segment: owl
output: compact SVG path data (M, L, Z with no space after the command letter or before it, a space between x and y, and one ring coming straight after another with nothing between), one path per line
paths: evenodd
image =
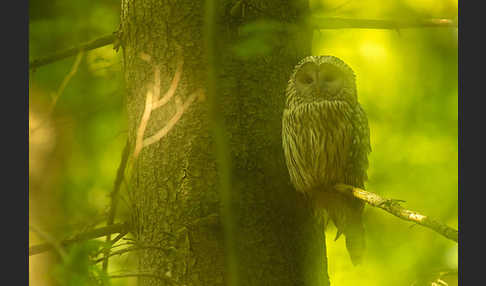
M361 263L365 247L364 229L362 219L364 204L358 199L338 193L332 186L342 183L362 188L367 177L368 155L371 151L369 129L367 117L357 99L357 92L354 71L345 63L335 56L309 56L299 62L290 78L286 91L286 102L282 122L282 137L284 154L291 181L297 191L302 192L316 210L322 210L333 222L337 229L336 240L343 234L346 241L346 247L354 265Z

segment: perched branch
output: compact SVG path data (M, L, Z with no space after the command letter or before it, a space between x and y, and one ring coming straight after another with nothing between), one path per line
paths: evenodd
M365 19L339 18L331 17L311 17L308 23L313 29L348 29L352 28L365 29L395 29L418 28L434 27L441 28L458 28L457 22L450 19L433 19L411 20L387 20Z
M83 241L97 238L105 236L112 233L121 233L127 231L128 227L127 224L118 223L120 224L114 224L110 226L103 227L91 230L77 235L72 239L67 239L59 242L59 245L65 247L72 244ZM47 251L51 250L53 246L49 243L42 244L36 245L29 247L29 256L41 253Z
M431 218L410 210L405 209L399 205L398 200L386 199L383 198L374 193L369 192L362 189L343 184L337 184L335 189L345 194L352 195L352 196L365 202L372 206L380 208L404 220L410 221L418 224L433 230L447 238L452 240L458 243L458 231L442 223Z
M112 34L106 35L84 43L79 45L53 54L45 57L33 60L29 64L29 69L34 69L38 67L52 63L77 54L82 51L86 51L94 49L108 45L113 43L117 37L114 33Z

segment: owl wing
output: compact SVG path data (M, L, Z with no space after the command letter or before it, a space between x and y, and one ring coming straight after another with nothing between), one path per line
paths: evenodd
M367 170L369 165L368 156L371 151L370 138L370 133L367 116L362 107L358 104L355 109L352 121L353 128L352 135L353 138L348 161L348 170L346 183L360 188L364 188L364 183L367 179Z

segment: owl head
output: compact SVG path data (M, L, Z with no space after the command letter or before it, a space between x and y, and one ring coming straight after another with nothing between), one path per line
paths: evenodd
M354 71L345 63L340 59L335 56L325 56L309 56L300 61L296 66L288 84L286 93L287 97L287 107L295 107L301 104L324 101L337 101L346 102L351 105L357 104L357 95Z

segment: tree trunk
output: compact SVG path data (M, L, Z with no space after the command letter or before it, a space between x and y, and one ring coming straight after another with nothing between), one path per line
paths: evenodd
M128 93L126 98L129 127L129 139L134 150L148 96L157 96L158 75L160 70L160 98L169 88L182 58L183 62L181 77L174 96L167 103L151 112L144 134L145 140L162 129L175 123L165 136L142 148L133 167L129 184L130 213L134 238L140 245L153 247L137 251L140 273L149 273L156 276L140 276L139 285L199 285L228 285L235 277L239 285L329 285L324 231L322 223L313 213L302 196L292 188L285 164L281 144L281 118L285 100L284 91L293 66L303 57L310 54L312 33L304 29L289 29L282 31L272 40L273 48L270 54L244 59L235 55L234 46L241 38L241 28L245 23L264 18L271 18L282 23L297 24L307 11L307 1L240 1L240 6L235 6L236 1L221 1L216 7L216 39L205 39L203 30L205 9L203 1L123 0L121 16L122 43L124 52L125 76ZM234 224L229 233L223 222L226 218L221 216L220 173L215 156L215 141L213 137L208 95L195 97L198 89L207 90L206 82L207 70L205 40L214 40L217 46L216 85L218 92L217 107L224 122L224 136L229 152L231 205ZM228 270L228 249L235 252L236 266L233 271Z

